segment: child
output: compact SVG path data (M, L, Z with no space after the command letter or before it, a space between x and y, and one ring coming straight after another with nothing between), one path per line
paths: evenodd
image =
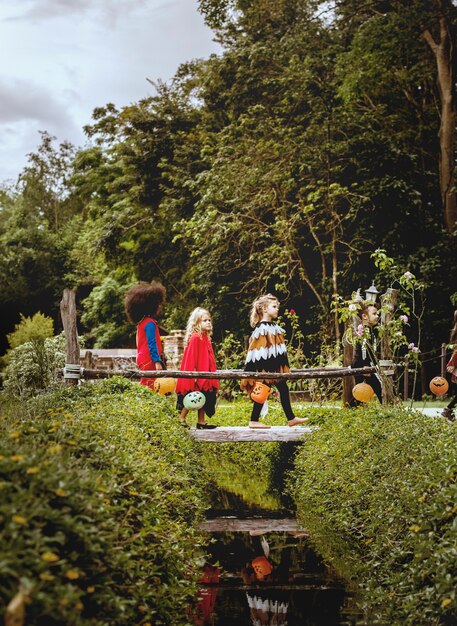
M250 321L251 325L254 329L250 338L244 371L263 372L290 372L284 335L284 330L273 321L277 318L279 309L279 302L276 297L269 294L260 297L254 301L251 308ZM274 381L266 379L268 383L274 382L279 391L281 404L288 421L290 427L306 422L308 418L301 418L295 417L291 406L288 386L285 380ZM249 428L270 428L270 426L258 422L263 405L254 401ZM250 393L254 385L254 379L241 381L241 388Z
M184 351L180 368L181 371L217 371L214 354L210 337L212 333L212 323L210 314L205 308L197 307L190 315L187 323L184 341ZM198 410L197 429L213 429L217 426L205 422L205 412L208 417L212 417L215 413L216 391L219 387L218 379L204 379L182 378L177 381L176 392L178 397L177 404L177 409L181 411L179 418L181 424L187 428L186 418L189 411L183 406L184 395L191 391L200 391L205 395L206 401L204 407Z
M453 353L447 365L447 372L451 374L451 379L453 391L453 396L450 402L442 411L441 415L451 421L455 421L453 410L457 402L457 309L454 313L454 325L451 331L450 342L453 346Z
M363 337L361 341L356 344L352 364L352 368L358 368L376 365L378 360L377 355L377 335L375 328L379 320L379 315L377 305L370 303L364 303L361 308L360 315L363 327L368 327L368 337ZM355 380L356 384L365 382L372 387L381 404L382 402L382 389L380 377L376 372L371 374L359 375L355 376ZM354 407L362 404L353 398L349 406Z
M159 282L153 281L151 283L141 282L131 287L127 292L125 298L125 309L129 320L137 326L136 340L137 350L137 365L140 370L164 370L164 361L162 345L158 324L154 318L160 315L165 301L166 293L165 287ZM141 378L139 383L153 389L155 379Z

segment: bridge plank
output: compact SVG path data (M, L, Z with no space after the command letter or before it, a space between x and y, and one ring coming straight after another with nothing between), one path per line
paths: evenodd
M230 427L223 426L210 430L199 430L192 428L188 431L192 437L198 441L213 442L234 442L273 441L280 442L299 441L313 432L317 427L301 426L290 427L288 426L273 426L269 429L251 429L247 427Z

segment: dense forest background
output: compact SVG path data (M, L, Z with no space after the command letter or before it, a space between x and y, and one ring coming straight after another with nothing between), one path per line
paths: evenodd
M156 83L156 95L119 110L111 104L97 108L86 130L89 147L80 150L66 143L59 145L44 129L41 143L15 184L0 188L0 314L3 321L0 339L0 352L7 350L6 335L23 316L40 311L53 317L59 330L58 305L64 287L76 288L81 328L89 346L116 347L134 345L134 329L127 324L123 309L123 293L135 281L159 279L167 286L168 300L163 325L169 329L183 327L189 311L197 305L207 306L214 315L216 342L229 330L241 336L249 331L247 310L253 297L270 290L299 315L309 352L339 337L331 307L332 300L375 282L380 291L389 286L369 256L379 246L394 258L400 270L413 272L425 285L426 310L423 320L423 349L432 349L447 340L457 299L456 263L455 128L455 35L457 9L451 0L339 0L322 3L311 0L200 0L200 10L224 48L222 55L183 64L169 84Z

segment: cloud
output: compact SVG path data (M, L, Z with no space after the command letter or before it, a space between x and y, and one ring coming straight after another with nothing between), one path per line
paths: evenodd
M44 124L59 127L72 124L71 119L67 112L65 104L60 102L43 87L37 85L30 81L15 79L4 79L0 78L0 123L12 123L24 120L35 120Z

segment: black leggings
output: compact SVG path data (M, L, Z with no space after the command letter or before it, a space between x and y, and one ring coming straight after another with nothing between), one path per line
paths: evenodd
M295 416L291 406L289 390L285 380L275 383L280 395L280 401L283 409L288 421L293 420ZM259 419L263 404L258 403L254 401L250 420L256 423Z
M450 409L451 410L454 408L457 403L457 384L453 383L451 389L454 395L448 404L446 408Z

